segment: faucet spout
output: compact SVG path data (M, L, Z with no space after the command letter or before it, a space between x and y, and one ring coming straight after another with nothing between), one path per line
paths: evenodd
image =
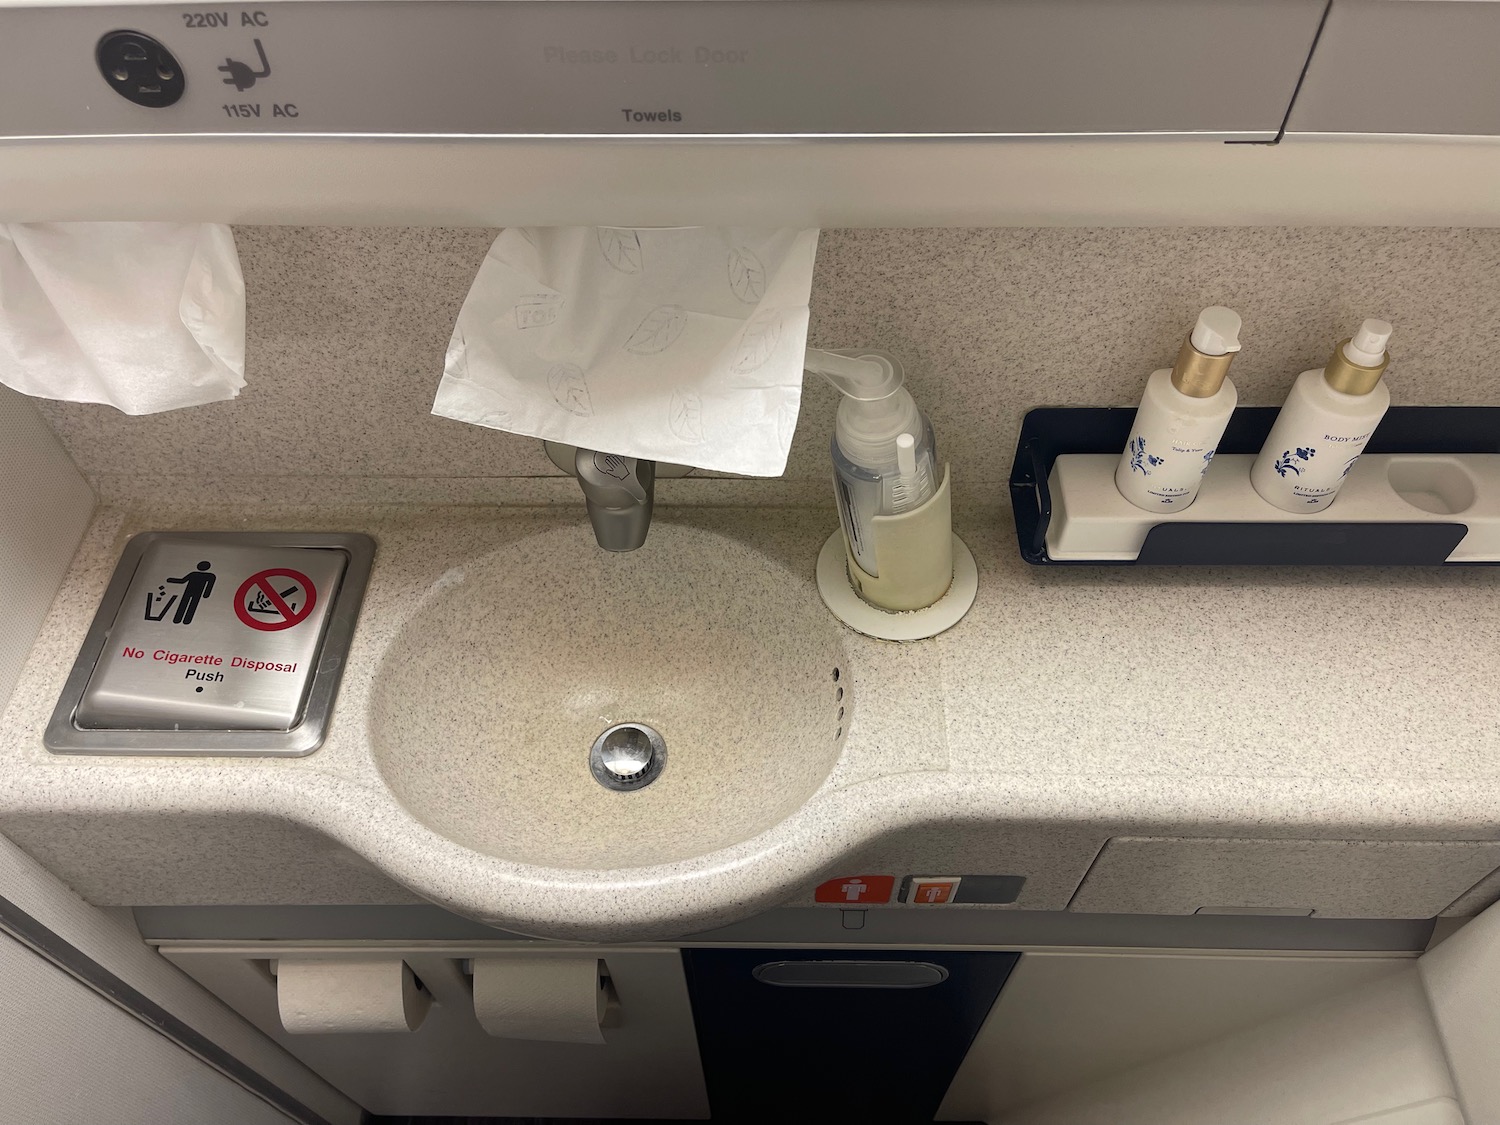
M575 472L585 497L588 514L599 546L605 550L615 552L631 551L643 546L649 530L653 509L656 465L654 461L579 448L575 460Z

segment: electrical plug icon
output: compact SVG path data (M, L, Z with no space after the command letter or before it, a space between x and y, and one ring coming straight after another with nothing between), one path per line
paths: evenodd
M244 62L226 57L225 64L216 68L227 75L223 80L224 83L234 85L237 91L242 92L254 86L257 80L270 75L271 69L261 41L257 38L252 41L260 61L260 70L252 70L250 65Z

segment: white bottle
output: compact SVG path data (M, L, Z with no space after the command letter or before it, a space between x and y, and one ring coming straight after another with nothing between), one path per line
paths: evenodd
M1343 342L1325 367L1302 372L1297 378L1251 471L1251 482L1261 497L1271 504L1288 512L1316 512L1329 506L1390 405L1390 395L1382 377L1389 360L1386 348L1393 327L1383 320L1366 319L1352 338Z
M1231 309L1215 306L1204 309L1180 350L1174 368L1157 370L1150 376L1128 442L1116 472L1117 488L1126 499L1145 510L1167 512L1182 510L1194 502L1202 480L1237 403L1237 391L1226 373L1240 346L1238 336L1242 319Z

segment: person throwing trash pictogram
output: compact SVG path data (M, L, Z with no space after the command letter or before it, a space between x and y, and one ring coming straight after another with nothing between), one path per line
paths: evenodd
M196 569L185 576L165 579L168 583L183 584L185 588L173 618L173 624L191 625L200 601L209 598L215 582L215 575L210 571L211 563L207 560L198 562Z

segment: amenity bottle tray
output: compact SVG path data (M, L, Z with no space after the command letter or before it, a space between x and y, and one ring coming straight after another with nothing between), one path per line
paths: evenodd
M1289 514L1265 502L1249 483L1249 470L1278 413L1275 407L1240 407L1233 415L1194 504L1173 514L1146 512L1124 499L1114 485L1114 471L1135 417L1134 408L1036 408L1025 416L1009 483L1020 550L1023 559L1036 565L1419 565L1500 563L1500 407L1392 407L1332 505L1318 513Z

